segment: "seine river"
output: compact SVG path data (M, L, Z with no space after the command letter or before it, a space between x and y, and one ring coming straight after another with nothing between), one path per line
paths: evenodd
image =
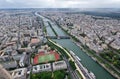
M73 42L71 39L54 39L54 41L55 41L62 46L68 49L73 51L81 60L81 62L83 65L85 67L89 70L87 71L91 71L95 74L96 78L97 79L116 79L114 77L101 66L95 61L84 52L74 43ZM60 28L58 26L48 19L41 16L42 15L37 15L39 16L43 19L45 26L46 26L48 35L53 36L55 35L53 31L50 30L52 30L48 24L47 23L48 20L52 25L52 26L56 32L59 36L66 36L66 33Z

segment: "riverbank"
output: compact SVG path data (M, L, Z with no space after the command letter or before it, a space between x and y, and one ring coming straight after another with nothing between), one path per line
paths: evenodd
M102 63L104 62L99 58L98 58L97 54L96 56L92 54L86 50L81 46L77 44L77 43L73 41L76 45L80 47L81 50L82 48L82 52L83 51L89 56L96 62L99 64L105 69L113 76L117 79L118 78L119 79L119 77L112 71L105 66L106 65Z
M49 25L56 36L58 36L58 35L50 23L49 21L48 23Z
M65 49L61 46L49 39L47 40L57 47L59 47L61 49L69 56L70 60L73 60L71 61L75 63L76 64L74 64L76 68L76 71L77 69L80 75L81 75L81 79L86 79L84 75L81 70L80 70L78 66L74 61L74 59L66 49Z

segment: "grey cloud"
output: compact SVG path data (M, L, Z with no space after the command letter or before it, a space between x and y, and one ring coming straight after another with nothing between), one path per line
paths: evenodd
M103 0L105 1L99 0L0 0L0 8L24 8L22 7L29 8L120 8L120 0Z

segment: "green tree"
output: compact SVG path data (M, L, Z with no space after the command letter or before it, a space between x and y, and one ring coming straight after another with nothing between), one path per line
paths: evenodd
M74 62L70 60L69 62L73 70L77 69L76 68L75 63Z
M55 71L54 74L54 79L64 79L65 75L66 74L62 71Z

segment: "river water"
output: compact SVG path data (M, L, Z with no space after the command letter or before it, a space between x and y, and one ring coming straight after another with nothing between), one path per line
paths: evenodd
M101 66L95 61L84 52L74 43L73 42L71 39L54 39L54 41L55 41L62 46L68 49L73 51L81 60L81 62L83 65L85 67L89 70L87 71L91 71L95 74L96 78L97 79L116 79L114 77ZM43 18L43 20L45 20L49 21L52 25L52 26L58 35L59 36L66 36L65 32L55 24L53 22L46 18ZM53 36L56 34L51 33L51 30L47 30L48 34L53 34ZM46 24L45 26L47 26Z

